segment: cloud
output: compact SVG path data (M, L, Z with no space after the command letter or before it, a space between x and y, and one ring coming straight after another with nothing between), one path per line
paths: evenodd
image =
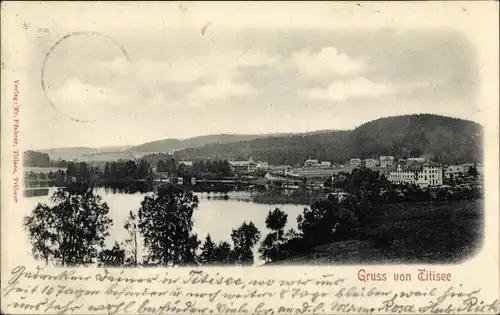
M194 104L198 106L205 100L218 100L234 96L258 92L249 83L241 82L241 75L243 69L264 67L276 65L281 61L280 57L267 54L256 50L244 51L232 50L234 51L214 51L208 54L195 57L182 57L170 60L161 61L148 59L143 59L135 61L129 61L124 58L119 58L105 62L97 62L96 66L100 69L100 73L106 73L111 79L108 83L114 87L118 87L128 94L130 90L136 90L136 93L148 97L159 93L167 96L180 88L189 90L181 100L176 99L179 94L173 95L173 99L167 100L183 106L187 104ZM173 88L172 84L182 84L183 88L179 85ZM236 77L240 78L236 83Z
M49 94L55 106L62 114L79 120L92 121L114 111L112 108L115 108L119 105L129 101L126 95L118 91L96 86L75 79L66 82L61 86L49 92Z
M363 69L363 65L360 61L355 60L344 54L340 54L335 48L330 46L331 47L325 47L316 53L306 50L295 52L290 59L291 64L297 68L301 73L310 76L324 76L334 74L343 75L357 73Z
M276 65L283 60L282 58L276 55L272 56L268 54L257 51L249 51L244 53L237 53L235 51L232 55L232 60L235 60L237 65L241 67L254 67L269 66Z
M89 120L117 118L123 117L129 115L135 115L140 112L145 110L149 113L156 112L160 112L166 108L171 107L174 103L169 103L164 94L158 92L146 97L133 89L123 89L117 90L85 83L76 79L72 79L53 91L50 91L50 96L53 101L55 106L65 115L81 120Z
M239 83L235 82L229 77L220 77L217 81L213 83L200 86L196 88L190 96L190 99L195 102L199 102L205 100L210 100L223 99L235 96L241 95L245 95L258 92L257 90L250 85L246 83Z
M121 103L127 99L126 95L121 91L114 90L102 87L95 86L87 83L84 83L76 79L71 80L66 82L61 86L50 93L53 99L69 106L77 106L82 107L95 106L99 106L103 104L107 104L116 105Z
M244 68L268 66L279 62L279 58L255 51L241 52L234 51L229 54L222 53L203 56L196 58L183 58L171 61L155 61L148 59L133 61L120 58L105 62L98 62L93 66L97 67L99 76L90 77L88 81L82 77L76 76L51 92L51 97L58 108L65 114L81 120L93 120L97 117L105 117L109 115L122 116L137 113L139 108L152 112L160 112L166 108L199 107L214 100L219 101L230 97L246 95L258 92L251 84L234 79L238 71ZM169 84L183 84L189 92L181 94L171 93L179 88L168 89Z
M106 62L98 62L99 66L114 73L123 75L132 74L139 81L167 83L178 82L194 82L205 77L225 77L229 75L234 74L242 68L249 67L258 67L274 65L280 61L279 57L270 55L256 51L243 52L237 51L221 52L195 57L183 58L167 61L155 61L148 59L144 59L136 61L129 61L124 58L118 58L112 61Z
M181 59L174 62L159 61L155 61L147 59L143 59L138 61L129 61L121 57L108 62L98 62L99 66L113 73L121 75L133 75L135 79L141 82L158 82L162 83L177 82L190 82L195 81L205 76L207 71L204 67L194 60Z
M335 81L329 85L325 89L315 88L301 91L302 95L309 98L314 99L333 101L342 101L352 97L373 97L387 95L396 93L398 90L384 83L377 83L370 81L363 77L358 79L346 80L341 80Z

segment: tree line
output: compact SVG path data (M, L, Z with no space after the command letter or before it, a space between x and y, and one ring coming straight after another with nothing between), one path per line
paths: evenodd
M104 240L109 234L109 229L113 223L109 216L109 208L99 195L93 193L93 188L82 184L75 184L57 190L51 198L54 205L38 204L31 214L24 218L24 227L28 233L34 256L39 259L63 266L85 265L96 263L102 266L135 266L140 265L153 266L238 264L239 265L251 265L255 262L253 250L261 237L261 233L252 222L244 222L237 228L232 230L230 237L232 244L224 241L216 244L208 234L202 243L192 231L193 225L192 217L198 206L198 199L192 192L175 185L163 185L155 192L144 197L137 212L130 212L122 227L126 230L126 238L120 243L116 242L111 248L104 248ZM340 240L350 236L362 224L369 224L371 214L362 212L372 210L368 204L356 203L354 197L343 202L338 202L333 198L318 200L304 210L297 218L299 230L284 230L287 222L287 214L278 208L269 212L265 223L270 232L266 235L259 249L261 259L267 262L280 260L292 257L327 241Z
M58 170L54 172L50 171L49 173L39 172L32 172L34 171L25 172L25 176L24 178L26 182L26 186L31 187L36 186L40 186L41 182L47 181L50 185L48 186L64 186L66 182L66 172L63 170Z
M205 237L203 243L193 231L193 213L197 210L199 201L192 191L176 185L163 185L152 193L145 195L137 211L131 212L123 226L127 233L126 239L110 248L104 248L104 241L113 222L109 217L109 207L94 191L92 187L84 183L74 183L63 189L58 189L51 198L54 205L38 204L31 214L25 217L24 226L27 232L36 258L64 266L97 263L101 265L126 266L141 265L160 266L214 264L233 264L248 265L254 263L253 250L260 240L262 235L253 222L244 222L232 231L230 237L232 244L225 242L215 243L209 234ZM316 200L296 218L298 231L292 229L285 231L288 215L278 208L269 212L265 223L269 232L264 238L259 249L260 257L267 262L283 260L309 251L316 246L331 242L361 238L366 230L374 227L383 215L384 205L388 203L384 190L385 181L377 172L364 168L355 171L343 181L347 194L340 195L331 194L327 197ZM395 198L408 198L414 201L426 201L422 192L409 185L400 188L401 193L397 193ZM455 191L436 190L436 200L459 200ZM479 191L462 190L460 198L474 199L480 197Z
M208 234L202 247L197 235L192 232L193 223L192 219L193 213L198 207L198 199L192 192L175 185L163 185L156 192L146 195L141 203L137 213L130 212L123 226L127 236L121 243L116 242L111 248L105 248L104 242L113 223L109 216L109 208L99 195L94 194L92 187L81 183L76 183L67 187L58 189L51 197L52 205L38 204L31 214L25 217L23 225L28 234L34 257L60 266L72 266L93 264L97 263L102 266L135 266L139 265L158 266L205 264L252 264L254 259L252 250L260 238L260 233L253 222L243 222L241 226L231 231L232 245L227 242L214 243ZM144 248L142 258L139 245L141 241Z
M68 162L64 160L60 160L56 161L50 159L49 155L47 153L43 153L36 151L28 150L23 153L23 166L32 167L66 167Z
M279 209L270 212L266 220L266 226L270 231L263 241L260 249L261 257L269 262L282 260L306 253L316 246L341 241L367 239L373 240L376 246L386 248L390 244L384 241L390 238L390 229L382 224L388 204L398 203L423 204L430 202L440 203L445 202L452 207L454 201L467 200L473 200L482 198L482 193L477 187L463 186L446 187L430 190L421 188L415 185L391 185L384 176L379 176L379 172L364 168L354 170L351 174L345 173L338 176L334 184L343 194L330 194L325 198L321 198L312 202L310 207L305 207L302 214L297 217L298 231L293 230L283 231L287 221L287 215ZM377 235L366 234L373 229L378 229Z
M330 177L325 180L323 184L325 188L335 191L347 192L359 199L363 198L363 194L368 194L371 202L379 205L406 202L419 202L437 200L450 200L477 199L482 197L481 191L477 187L468 185L459 185L464 183L463 178L448 179L446 183L452 185L451 187L427 188L423 188L415 184L394 184L390 183L386 176L378 171L367 168L354 169L351 173L345 172L339 172L334 178ZM465 175L473 179L477 179L478 172L475 166L471 166Z
M84 162L76 162L70 161L65 163L66 170L51 171L48 173L31 171L26 173L25 179L30 181L45 180L50 180L56 186L63 186L70 183L79 183L109 185L124 183L131 183L135 181L152 181L156 173L166 173L170 177L181 177L187 180L194 178L198 179L207 178L224 178L234 176L231 166L227 160L202 160L196 161L191 165L185 165L174 160L172 155L160 154L153 158L149 156L139 160L122 160L107 162L102 165ZM156 167L153 168L151 163L156 161Z
M155 166L157 172L167 173L173 176L188 178L194 177L198 179L205 178L219 178L232 177L234 174L230 163L226 160L219 160L210 158L208 159L199 159L192 161L192 165L186 165L173 155L160 153L158 154L152 154L144 156L142 159Z
M426 156L433 160L443 163L455 164L463 161L482 160L482 125L469 121L436 115L424 114L422 115L409 115L383 118L366 123L352 130L346 131L329 131L306 134L299 134L279 136L272 136L234 143L216 144L209 144L202 147L189 148L177 151L173 154L179 159L186 159L209 158L216 156L220 159L230 159L234 158L245 159L251 158L266 161L274 165L301 165L306 160L311 158L343 164L351 158L378 158L382 155L391 155L398 159L413 157Z

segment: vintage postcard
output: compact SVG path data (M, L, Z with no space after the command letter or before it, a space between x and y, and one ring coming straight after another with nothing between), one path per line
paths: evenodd
M1 3L1 314L239 314L246 315L323 314L500 314L499 236L499 14L497 1L421 2L8 2Z

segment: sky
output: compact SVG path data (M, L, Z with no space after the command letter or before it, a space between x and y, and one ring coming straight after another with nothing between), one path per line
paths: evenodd
M479 121L479 108L475 101L479 83L479 70L474 50L465 37L454 31L397 30L388 28L379 30L259 29L220 30L208 23L195 28L171 28L157 31L115 32L111 29L103 35L87 34L69 36L51 49L65 35L55 32L38 38L33 52L28 85L30 100L25 106L29 122L22 131L26 149L79 146L98 147L132 145L167 138L186 138L201 135L226 133L251 134L302 132L330 129L352 129L366 122L383 117L416 113L430 113ZM42 67L44 71L45 94L40 85ZM45 64L43 59L50 50Z

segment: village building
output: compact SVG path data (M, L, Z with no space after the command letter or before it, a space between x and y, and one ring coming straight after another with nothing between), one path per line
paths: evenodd
M272 182L276 182L285 180L285 178L281 176L283 174L275 174L267 173L264 177L267 181Z
M411 157L406 160L411 161L416 161L422 163L426 161L426 159L421 157L418 157L412 158Z
M251 172L256 170L257 168L257 163L250 159L249 161L228 161L231 166L232 170L236 172Z
M464 176L468 171L468 167L467 167L464 165L451 165L447 166L444 172L445 174L445 178L447 179L459 177Z
M304 162L304 167L309 168L313 167L317 167L321 165L320 164L317 159L309 159Z
M478 178L478 179L482 180L483 179L484 171L484 165L482 164L468 163L460 165L464 168L463 169L464 175L468 175L469 173L470 168L475 167L477 172Z
M321 163L321 167L325 167L328 168L332 166L331 162L327 161L322 161Z
M350 167L354 168L359 167L361 166L362 162L362 160L358 158L354 158L350 159L349 163Z
M466 173L468 172L470 168L474 166L474 163L464 163L466 164L461 164L461 166L464 170L465 174ZM476 168L477 170L477 165Z
M179 161L178 164L180 165L184 165L190 167L193 165L193 161Z
M379 162L375 159L365 159L364 161L364 165L368 168L373 168L377 167L378 163Z
M170 172L162 171L163 172L158 171L158 170L157 166L153 166L152 169L152 173L153 173L155 178L160 179L169 179L171 176Z
M484 168L483 164L477 164L476 167L476 171L477 169L479 179L483 179L484 169Z
M274 176L270 173L265 173L267 174L263 177L266 179L270 181L273 180L274 180L278 178Z
M412 160L408 159L399 161L394 165L389 173L388 180L394 184L414 184L422 187L443 185L443 168L437 163L430 161Z
M284 170L283 171L283 176L294 177L299 177L300 175L294 172L292 169L288 168Z
M257 166L255 166L259 169L268 169L269 167L269 163L267 162L259 161L258 163L257 161Z
M380 167L383 168L389 167L393 165L395 160L396 159L392 156L380 156Z
M349 197L351 197L354 195L344 192L333 192L328 194L327 198L329 197L333 197L338 201L336 202L340 202Z

